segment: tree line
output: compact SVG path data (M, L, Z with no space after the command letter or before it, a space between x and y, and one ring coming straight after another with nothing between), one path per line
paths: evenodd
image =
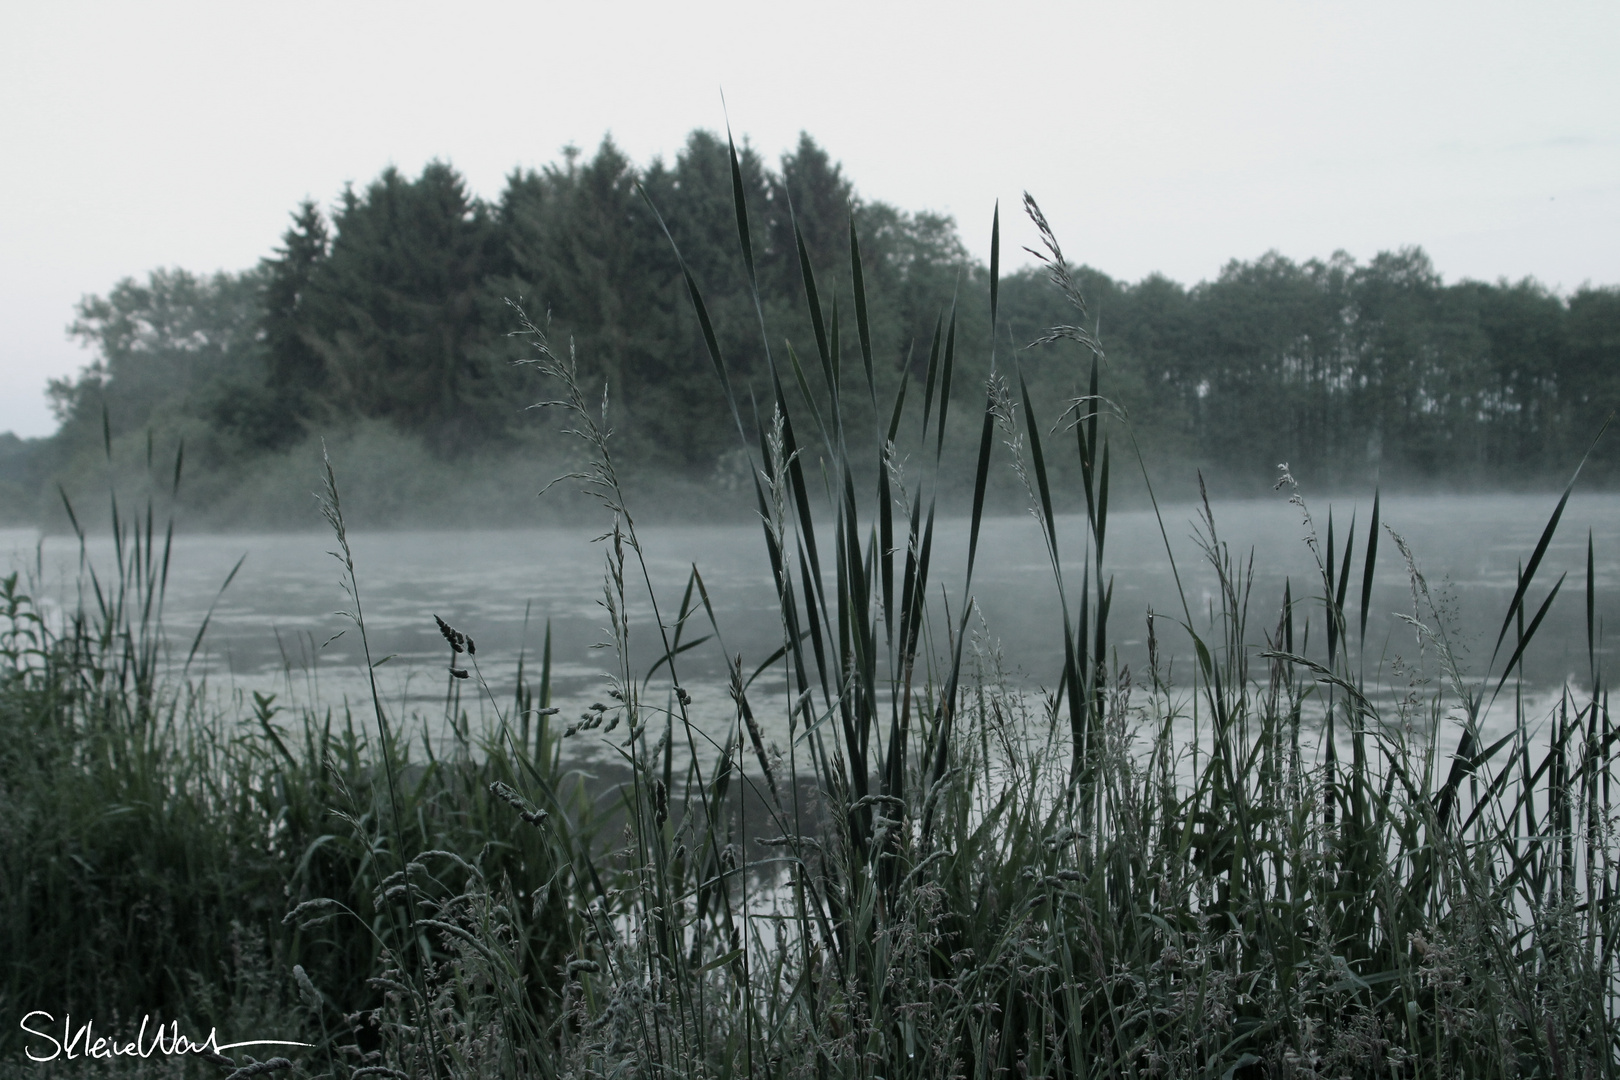
M609 402L621 455L631 468L711 476L736 439L688 299L672 241L703 291L717 338L741 384L766 394L767 361L739 249L728 144L713 134L695 130L674 160L637 167L608 139L588 158L573 150L543 169L514 171L493 202L475 198L449 163L432 162L414 179L390 168L362 188L347 187L329 212L309 201L297 208L279 246L254 269L208 276L159 269L80 302L68 332L95 350L94 362L48 390L61 428L36 444L0 444L0 479L15 506L25 506L116 444L185 444L192 467L240 482L258 463L356 423L384 427L446 463L493 452L560 450L561 444L527 409L547 393L522 366L514 302L575 349L582 378ZM1322 483L1533 483L1568 470L1620 399L1620 290L1588 286L1564 297L1533 281L1444 283L1420 248L1402 249L1359 264L1345 254L1299 263L1275 254L1229 263L1215 279L1189 287L1156 274L1132 284L1083 266L1076 271L1106 352L1110 407L1129 418L1145 454L1163 470L1203 470L1239 486L1269 479L1280 461ZM969 256L952 218L860 198L843 170L808 134L773 168L745 144L738 157L763 314L777 362L815 351L804 295L808 264L835 347L856 356L851 232L855 235L879 390L893 395L906 372L921 377L937 336L953 332L961 368L953 393L978 399L992 332L982 300L988 270ZM1001 344L1011 345L1037 394L1056 403L1075 396L1076 356L1023 346L1074 315L1038 268L1013 271L1001 284ZM1620 454L1601 446L1592 468L1612 477Z

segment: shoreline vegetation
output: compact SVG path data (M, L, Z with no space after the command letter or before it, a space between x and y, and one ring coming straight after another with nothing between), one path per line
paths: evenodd
M808 135L773 168L744 144L738 155L741 190L752 211L753 276L735 261L728 142L696 130L673 161L634 166L610 141L536 171L514 171L493 201L473 197L451 165L435 161L414 179L391 169L324 208L304 202L279 244L255 269L209 276L162 268L80 301L68 332L93 353L88 367L49 386L60 429L43 440L0 435L0 522L68 530L60 493L97 514L109 474L133 498L149 478L139 462L168 461L184 446L189 480L171 507L160 479L151 493L184 529L319 527L307 490L324 439L351 476L356 528L443 523L528 524L587 519L590 508L563 489L532 499L550 479L583 465L576 443L527 414L538 393L521 368L506 298L520 300L560 346L574 342L586 395L610 399L621 477L648 521L750 515L747 475L672 248L638 190L651 196L697 285L744 406L771 398L766 350L816 341L802 278L808 264L827 299L823 334L842 355L868 351L879 397L922 378L945 298L984 292L991 270L968 255L951 218L862 199L841 167ZM1620 398L1620 288L1589 284L1561 296L1532 280L1445 283L1419 248L1406 248L1359 263L1343 253L1298 263L1274 253L1228 264L1216 279L1189 287L1154 274L1132 284L1083 265L1070 268L1106 346L1111 400L1129 415L1159 497L1196 501L1199 470L1227 496L1267 491L1284 460L1312 492L1552 489ZM995 331L983 306L959 305L954 331L962 356L1023 347L1073 317L1035 265L1002 275ZM946 476L973 477L972 386L969 379L954 387ZM1019 352L1035 399L1062 400L1072 380L1072 357L1035 348ZM851 218L862 238L859 286L868 304L859 321L847 302L856 285L844 238ZM1076 464L1052 462L1058 509L1079 510ZM1015 480L996 474L985 496L991 510L1017 511L1024 497ZM1601 445L1586 467L1587 484L1612 486L1620 453ZM1147 504L1141 475L1116 476L1115 503ZM972 482L944 484L942 503L967 514ZM851 420L870 424L871 399L844 402ZM899 450L920 460L915 423L905 424Z
M781 345L764 293L746 156L723 143L732 236L755 317L762 378L746 388L674 226L665 240L713 382L777 582L780 639L739 644L712 615L700 570L643 618L624 602L631 582L650 582L618 455L621 421L557 330L510 313L577 447L574 485L599 512L612 691L578 719L550 706L550 647L519 661L518 691L448 754L417 747L378 694L352 712L258 696L237 714L166 668L159 630L170 542L151 507L114 517L117 572L87 567L80 609L56 625L8 577L0 590L0 845L5 971L0 1013L68 1012L124 1029L151 1011L185 1029L315 1044L254 1075L356 1077L1607 1077L1619 1070L1614 756L1590 536L1585 582L1540 571L1575 478L1524 563L1485 670L1464 670L1404 541L1377 524L1341 533L1301 497L1319 577L1275 596L1251 595L1249 565L1206 512L1203 550L1221 585L1209 608L1149 613L1149 664L1135 672L1118 665L1108 520L1124 475L1153 476L1102 356L1086 289L1029 198L1049 285L1070 310L1047 334L1071 378L1061 392L1037 393L1031 358L992 339L970 352L958 333L969 308L1000 324L999 211L986 274L938 319L916 372L882 384L858 217L842 235L849 276L836 305L796 227L806 346ZM1010 476L1047 537L1064 662L1046 699L1012 691L972 643L974 572L993 475ZM1587 677L1498 741L1480 741L1480 711L1507 695L1552 603L1581 603L1588 612ZM1413 693L1384 707L1366 695L1365 626L1379 545L1410 568ZM722 740L704 740L680 677L689 649L775 649L733 664L734 722ZM321 501L367 671L366 570L349 548L350 487L328 459ZM965 575L935 573L934 526L946 493L965 489L970 508ZM467 693L488 694L476 627L440 625L448 665ZM558 753L568 739L602 740L618 752L622 775L593 786ZM1058 478L1083 509L1081 572L1059 560ZM752 688L759 665L784 673L790 689L774 702ZM631 667L631 637L659 642L651 671ZM760 737L764 709L786 715L786 745ZM24 1059L20 1033L0 1030L5 1067ZM218 1064L190 1058L175 1073L228 1075Z

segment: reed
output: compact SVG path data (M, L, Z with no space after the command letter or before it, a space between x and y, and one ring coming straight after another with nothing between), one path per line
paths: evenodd
M1595 644L1589 687L1565 692L1550 739L1537 741L1520 697L1514 733L1482 746L1482 711L1511 681L1562 581L1542 593L1537 571L1564 509L1560 499L1505 614L1493 670L1472 680L1459 667L1418 567L1396 535L1416 603L1411 621L1445 680L1434 697L1381 708L1369 693L1362 648L1379 543L1377 500L1365 537L1311 534L1321 576L1315 599L1281 596L1274 628L1253 631L1250 568L1224 545L1206 500L1203 544L1221 587L1213 618L1147 616L1155 657L1170 626L1194 659L1190 685L1174 687L1159 662L1132 676L1109 651L1114 586L1105 561L1112 438L1129 424L1102 392L1103 354L1055 237L1029 199L1054 282L1076 305L1077 319L1042 339L1078 342L1089 359L1068 411L1047 431L1017 366L991 355L984 382L965 578L944 621L929 603L938 476L906 488L895 448L909 387L880 403L864 317L858 237L849 237L857 368L799 244L815 350L806 366L792 345L778 358L760 316L771 385L747 417L690 270L683 279L748 461L783 624L780 646L761 667L782 666L790 746L774 753L762 744L747 666L733 663L734 733L709 747L687 713L676 667L682 633L704 595L698 570L673 622L655 613L670 696L661 708L625 667L618 675L627 830L600 930L567 969L580 988L561 1003L553 1035L572 1074L777 1075L1610 1075L1615 1068L1612 873L1607 794L1614 744ZM992 652L974 653L971 594L987 477L996 453L1008 453L1046 538L1061 606L1064 663L1055 694L1036 702L998 682ZM606 433L538 327L526 324L595 457L588 482L613 514L606 594L622 665L629 652L622 584L642 553L615 479ZM939 464L958 365L949 311L930 350L920 438ZM1076 453L1087 512L1079 538L1059 537L1048 466L1052 436ZM752 240L739 180L736 213L743 272L753 284ZM846 395L877 419L868 435L847 424ZM1085 548L1079 580L1066 579L1062 543ZM680 740L692 751L684 779L671 774L670 747ZM989 305L994 321L1000 224L993 227ZM1360 611L1348 584L1361 557ZM678 817L667 794L678 781L685 794Z
M145 1013L192 1033L305 1041L329 1076L376 1063L393 1034L375 1012L386 1004L388 972L411 954L398 888L408 882L425 927L454 909L463 871L523 898L522 917L501 927L535 976L524 992L543 996L561 956L551 927L566 922L566 905L548 890L556 847L531 828L510 837L509 807L491 788L524 775L547 783L588 838L595 810L578 778L562 775L548 728L549 639L536 686L520 666L515 707L526 715L518 740L446 760L425 737L415 755L400 720L373 708L373 735L345 708L282 705L274 694L226 695L189 673L209 620L176 652L162 627L173 530L156 530L150 503L139 516L125 515L113 497L114 566L98 567L81 530L79 587L64 607L38 599L43 569L0 577L0 908L6 963L0 982L0 1009L13 1019L0 1032L5 1073L26 1066L20 1019L34 1008L128 1037ZM175 1075L220 1075L213 1063L170 1062ZM78 1075L87 1064L57 1062L44 1075ZM328 502L340 517L334 480Z

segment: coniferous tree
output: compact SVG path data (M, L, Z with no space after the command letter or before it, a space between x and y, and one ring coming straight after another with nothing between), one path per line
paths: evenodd
M635 415L645 412L652 423L667 410L657 400L670 379L653 369L671 346L671 313L674 297L669 287L667 246L656 233L635 189L636 171L609 138L605 139L594 157L583 162L572 152L563 166L511 176L502 199L499 218L507 236L513 276L491 283L491 290L522 298L534 319L550 314L558 341L570 340L583 360L585 376L607 390L611 403ZM677 439L664 440L668 452L681 457L683 448Z
M325 220L313 202L306 199L293 216L295 222L283 235L283 246L276 250L276 258L264 260L269 276L266 286L264 327L270 356L270 381L272 385L318 389L324 382L324 371L320 356L307 339L306 323L311 281L328 254L329 236Z
M323 358L311 344L307 323L310 280L326 254L328 238L324 219L312 201L303 201L273 258L262 259L258 272L263 284L258 332L263 356L263 377L249 382L238 382L214 396L209 414L220 431L232 433L250 448L269 451L287 446L305 432L309 419L321 413L321 396L326 384Z
M785 280L781 284L791 291L799 280L799 266L793 231L795 224L803 240L822 290L833 296L835 282L849 283L848 226L856 202L853 187L838 164L806 133L801 133L796 149L782 157L781 169L772 186L772 200L779 211L770 218L772 245Z
M482 287L485 278L502 266L500 235L488 207L470 196L461 177L445 163L432 162L414 182L390 167L362 193L347 189L333 221L333 237L327 257L317 262L309 281L308 341L323 359L329 404L339 412L387 420L448 452L498 437L516 418L515 410L504 408L510 398L506 373L489 362L487 344L495 328Z

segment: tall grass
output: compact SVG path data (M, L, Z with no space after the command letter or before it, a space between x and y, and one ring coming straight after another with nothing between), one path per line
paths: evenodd
M895 448L908 387L880 403L865 321L858 238L849 238L859 369L842 355L838 304L827 311L799 240L815 350L807 366L791 346L778 358L760 321L772 383L746 417L690 270L683 278L750 464L783 624L780 648L789 747L764 747L745 664L735 661L733 734L708 748L687 712L676 664L692 590L673 621L654 611L672 691L668 708L644 699L628 669L618 674L628 827L599 937L580 943L554 1037L571 1072L695 1075L1609 1075L1615 1064L1609 782L1614 742L1594 646L1589 692L1565 692L1549 738L1537 740L1521 703L1509 737L1481 745L1482 710L1513 676L1561 582L1536 605L1539 565L1562 514L1562 499L1520 578L1497 649L1508 661L1478 684L1459 668L1420 571L1398 536L1415 600L1412 623L1444 682L1435 697L1374 706L1361 655L1379 541L1377 502L1365 539L1311 536L1321 575L1315 600L1281 596L1274 626L1253 630L1250 568L1224 545L1206 501L1204 549L1221 585L1214 618L1148 616L1152 655L1163 655L1167 628L1194 657L1191 685L1172 686L1160 662L1137 674L1118 667L1108 646L1114 593L1106 557L1111 432L1129 429L1102 393L1103 355L1055 238L1030 200L1054 281L1077 306L1076 323L1050 332L1085 349L1087 377L1057 428L1047 431L1017 367L991 355L985 380L965 578L944 624L930 607L937 476L907 488ZM1049 545L1065 658L1054 695L1035 702L998 681L993 664L974 663L971 593L987 474L1004 443ZM641 550L616 483L606 431L580 396L571 369L531 323L543 370L559 379L598 464L588 479L613 514L607 596L622 664L629 652L623 585ZM957 364L951 313L929 347L921 437L939 462ZM1054 433L1078 455L1087 512L1079 538L1059 537L1047 462ZM845 396L862 394L878 422L867 435L846 427ZM735 204L743 270L754 278L747 206ZM693 751L684 778L671 775L670 747L681 740ZM995 318L999 223L992 233L991 315ZM1065 544L1085 549L1078 576L1062 556ZM676 816L665 794L678 782L686 796ZM1361 555L1360 611L1348 586Z
M520 770L549 789L589 836L595 811L576 778L561 776L549 716L549 639L535 686L520 667L515 705L526 717L515 741L443 758L425 735L378 711L371 732L345 709L283 705L273 695L231 696L185 675L206 634L207 619L173 651L163 618L173 536L154 527L152 506L132 518L112 500L114 566L97 567L81 530L79 593L60 605L39 597L43 569L0 577L0 937L7 958L0 981L0 1057L6 1074L50 1047L25 1036L17 1022L37 1008L53 1015L52 1027L94 1019L98 1032L131 1039L144 1014L200 1038L217 1026L221 1039L286 1039L319 1044L310 1064L335 1075L377 1061L393 1032L375 1014L387 1001L390 968L420 969L426 960L393 920L406 882L426 926L459 894L462 870L524 897L522 917L503 928L536 976L525 991L542 996L558 960L552 923L567 921L561 902L544 894L557 846L531 827L512 830L509 805L491 785L515 781ZM362 624L353 564L345 563L357 623ZM61 1075L81 1075L89 1063L57 1061ZM191 1075L216 1075L215 1066L194 1060ZM327 504L340 515L334 483Z
M256 895L282 896L262 925L293 1028L320 1046L287 1067L305 1075L851 1077L1612 1076L1616 1071L1614 743L1595 614L1594 539L1587 541L1588 680L1563 691L1550 718L1531 715L1518 685L1524 656L1563 585L1540 574L1574 479L1520 573L1486 672L1464 671L1413 552L1377 520L1322 534L1285 470L1317 557L1318 579L1270 598L1255 595L1251 561L1229 548L1205 499L1201 545L1219 586L1210 611L1146 612L1147 668L1121 666L1107 536L1114 447L1139 466L1128 420L1107 398L1104 351L1055 237L1026 197L1052 278L1077 311L1041 343L1080 350L1074 397L1057 408L1032 399L1015 353L971 370L956 349L955 308L942 312L922 382L880 396L857 238L851 231L848 304L828 302L796 235L814 341L777 350L758 305L769 384L743 396L712 331L700 284L682 262L683 280L748 464L782 630L773 642L727 640L697 566L677 603L658 595L620 478L606 412L581 392L573 355L524 317L523 331L590 463L577 479L605 510L603 596L615 661L609 699L558 731L542 684L503 704L488 689L469 630L443 625L455 687L486 695L494 721L475 748L413 760L401 723L373 693L375 739L305 712L300 745L257 700L256 731L170 750L191 705L160 684L109 683L106 722L83 673L124 668L104 613L70 636L49 630L11 585L6 693L23 695L76 784L159 785L148 835L215 843L179 891L239 911ZM972 600L987 485L1008 465L1024 484L1051 563L1063 662L1044 697L1010 684ZM934 549L948 416L966 379L981 380L965 573L941 582ZM1401 698L1375 693L1364 642L1375 574L1396 564L1410 583L1421 680ZM732 721L718 738L692 714L684 654L720 647L731 672ZM580 739L603 739L623 769L609 806L593 800L561 748ZM1075 454L1086 513L1064 534L1051 477ZM334 474L326 498L359 634L365 627ZM754 288L752 236L736 154L731 155L741 270ZM78 874L78 862L12 845L23 874ZM75 955L67 917L32 916L63 955ZM1513 729L1487 743L1484 718L1511 694ZM139 561L124 577L161 603L161 581ZM223 945L175 959L174 968L211 972ZM86 791L68 799L60 822L105 806ZM1000 218L993 224L989 311L996 319ZM631 666L641 634L657 642L649 671ZM653 597L651 621L637 622L630 598L639 587ZM921 477L912 480L902 446L921 447ZM101 883L103 894L125 904L137 886ZM30 885L7 899L38 910ZM154 560L150 523L137 551Z

